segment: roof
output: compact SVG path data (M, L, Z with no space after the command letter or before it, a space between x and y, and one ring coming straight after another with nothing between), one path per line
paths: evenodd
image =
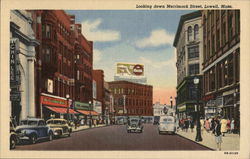
M199 17L201 17L201 11L194 11L196 12L192 12L188 14L182 15L180 19L177 31L175 37L173 45L175 47L177 46L177 42L178 42L180 36L181 30L185 21Z

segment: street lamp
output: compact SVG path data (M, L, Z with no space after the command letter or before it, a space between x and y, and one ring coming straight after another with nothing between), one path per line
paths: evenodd
M173 101L172 96L170 98L171 108L172 110L172 107L173 103L172 105Z
M66 94L67 104L67 120L69 123L69 96L70 98L69 94Z
M91 129L92 125L92 121L91 108L92 103L93 102L89 101L89 126Z
M195 86L196 91L197 105L197 123L196 132L196 136L195 140L196 142L200 142L202 141L201 132L200 116L200 112L199 99L199 92L198 94L199 88L198 90L199 84L199 78L195 77L193 81Z

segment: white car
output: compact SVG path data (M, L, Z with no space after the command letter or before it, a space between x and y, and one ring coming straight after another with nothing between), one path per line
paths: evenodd
M159 122L158 128L159 134L166 133L168 133L175 134L176 130L176 128L175 117L171 116L161 116Z

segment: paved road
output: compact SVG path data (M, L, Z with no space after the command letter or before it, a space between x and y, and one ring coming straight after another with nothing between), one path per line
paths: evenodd
M122 125L117 125L105 127L89 129L73 133L71 137L67 137L56 139L52 141L42 141L38 143L31 145L28 144L24 145L18 145L15 150L209 150L209 149L193 142L177 135L159 135L157 130L157 126L150 124L144 124L144 133L127 133L126 126Z

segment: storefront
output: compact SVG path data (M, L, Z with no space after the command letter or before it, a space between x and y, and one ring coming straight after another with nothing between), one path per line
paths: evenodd
M82 125L86 125L88 124L90 119L94 119L96 120L100 119L98 117L99 114L95 111L94 112L88 103L78 102L80 101L75 101L74 104L74 110L79 113L78 118L79 121L80 119L80 124Z
M54 118L62 118L67 119L69 115L69 120L73 120L75 116L76 115L79 113L70 108L71 106L72 101L70 100L66 101L68 100L65 98L54 96L43 93L42 94L40 98L42 117L46 120L47 120L53 117Z

